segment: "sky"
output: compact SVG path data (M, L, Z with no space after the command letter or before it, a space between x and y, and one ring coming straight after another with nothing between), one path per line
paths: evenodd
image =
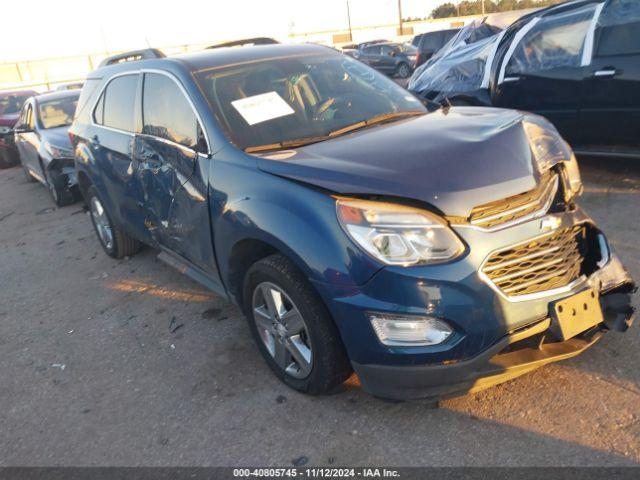
M143 48L209 43L252 36L271 36L285 40L288 33L347 28L347 0L174 0L170 1L156 0L25 0L3 2L0 32L0 62L16 61ZM397 0L349 0L352 27L393 23L397 21ZM403 17L424 17L445 0L402 0ZM28 29L22 19L28 16Z

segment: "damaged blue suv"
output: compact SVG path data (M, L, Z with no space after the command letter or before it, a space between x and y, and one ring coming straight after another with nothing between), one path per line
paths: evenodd
M74 147L77 178L98 238L107 254L117 258L135 254L143 244L160 250L160 258L208 288L238 303L245 313L259 349L274 373L291 387L311 394L323 393L342 383L355 370L364 389L377 396L394 399L437 398L478 390L548 363L578 355L609 331L625 331L631 323L634 283L594 222L574 203L583 189L575 156L553 126L541 117L501 109L449 108L429 113L415 97L369 67L328 48L311 45L266 45L247 48L223 48L169 58L154 54L124 55L88 75L70 132Z

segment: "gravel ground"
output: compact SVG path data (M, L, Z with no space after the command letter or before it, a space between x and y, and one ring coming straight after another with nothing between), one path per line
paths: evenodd
M447 400L435 411L420 403L387 403L364 394L353 381L331 396L311 398L294 392L276 380L260 357L238 310L158 261L150 248L129 260L113 261L103 253L79 204L55 210L43 186L26 183L19 168L0 172L0 466L33 465L197 466L222 465L431 465L436 466L485 465L637 465L640 461L640 326L624 334L611 334L580 357L546 367L484 392ZM587 188L581 203L599 223L634 276L640 280L640 164L597 159L582 163Z

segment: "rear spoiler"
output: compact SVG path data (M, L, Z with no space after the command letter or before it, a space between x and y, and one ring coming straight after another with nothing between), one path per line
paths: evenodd
M131 51L108 57L101 62L98 68L110 65L127 62L151 59L165 58L166 56L161 50L153 48Z
M226 42L206 47L208 49L212 49L230 47L242 46L249 45L253 46L258 45L268 45L277 44L281 43L272 38L266 37L257 37L251 38L238 40L234 41Z

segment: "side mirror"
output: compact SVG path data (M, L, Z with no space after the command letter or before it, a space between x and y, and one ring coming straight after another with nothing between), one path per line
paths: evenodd
M397 55L396 51L393 51L393 50L388 54L392 57L395 57Z

